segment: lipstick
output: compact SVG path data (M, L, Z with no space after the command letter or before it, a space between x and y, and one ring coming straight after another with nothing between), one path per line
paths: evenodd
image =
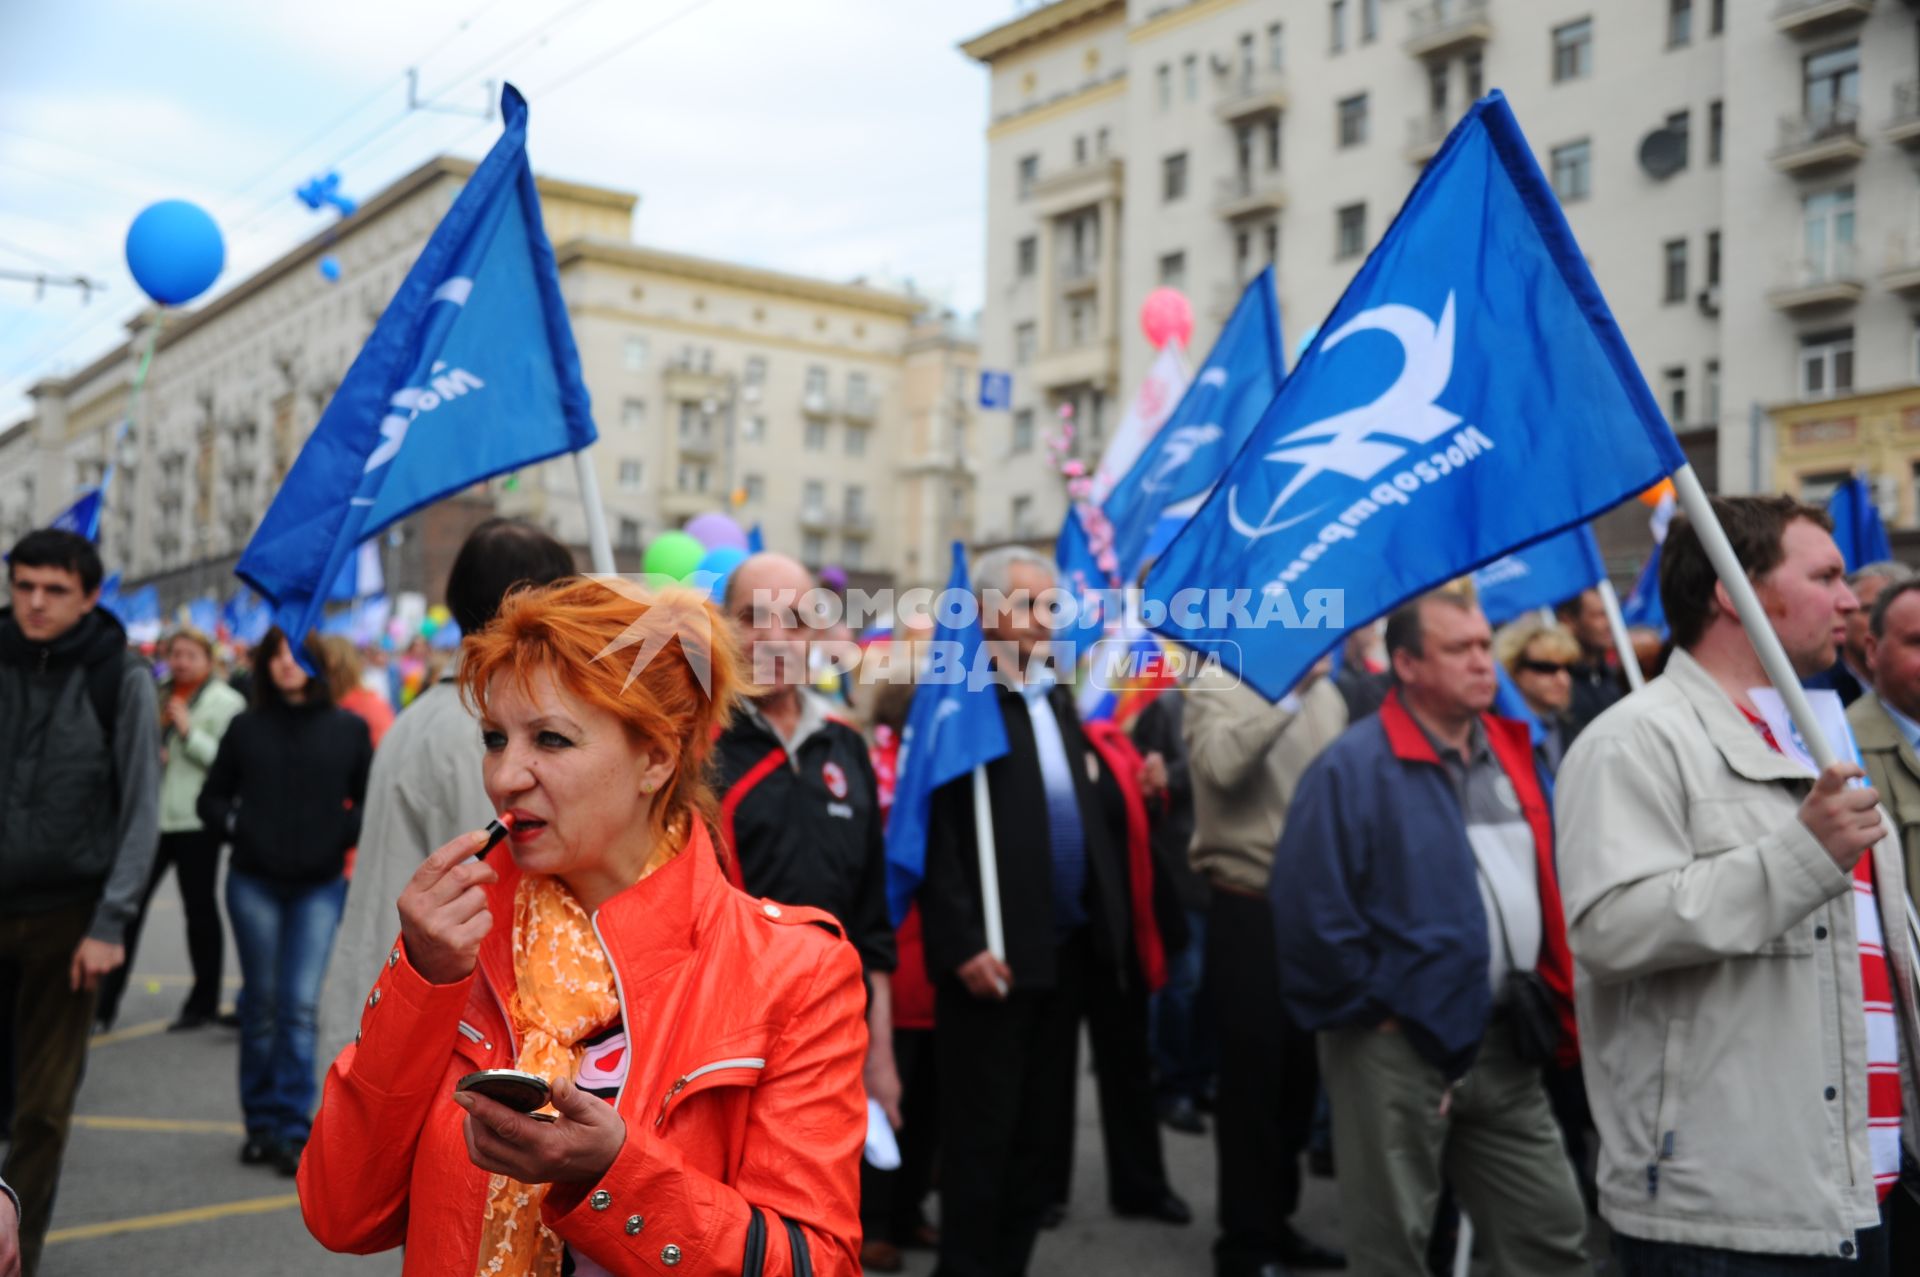
M489 823L486 828L487 838L485 845L475 854L476 859L483 860L501 842L508 837L512 830L514 819L511 813L505 813Z

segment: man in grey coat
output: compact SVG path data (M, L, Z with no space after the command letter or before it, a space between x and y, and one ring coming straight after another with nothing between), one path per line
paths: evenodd
M14 988L12 1005L0 1009L8 1028L0 1047L13 1051L16 1073L12 1141L0 1175L19 1187L22 1271L33 1277L49 1221L101 979L125 962L125 930L141 904L158 838L157 712L150 673L132 652L120 623L97 604L104 569L92 543L73 533L47 528L24 536L7 555L11 608L0 612L0 835L0 986Z
M397 898L428 854L461 833L481 828L495 816L481 779L483 751L479 726L462 702L452 673L421 693L389 729L374 757L354 872L321 994L315 1060L322 1075L357 1033L364 1002L398 934ZM464 542L448 577L447 605L462 634L476 634L493 619L503 598L518 587L541 587L577 571L568 549L533 525L497 517L478 525Z

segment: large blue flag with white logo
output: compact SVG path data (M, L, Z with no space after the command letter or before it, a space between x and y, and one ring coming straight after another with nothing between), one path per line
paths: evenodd
M482 479L586 447L597 437L526 150L527 106L510 84L502 92L503 134L462 190L386 309L288 475L237 566L238 574L274 604L276 621L289 635L305 635L317 625L325 596L363 540L415 510Z
M1218 659L1271 699L1279 699L1343 633L1410 598L1527 544L1587 521L1684 464L1685 459L1633 359L1503 96L1496 91L1475 105L1447 139L1211 497L1148 574L1145 608L1152 628Z
M67 531L91 541L98 542L100 515L104 497L104 485L87 488L71 505L54 517L49 526L55 529Z
M1892 556L1889 538L1869 482L1863 475L1854 472L1834 491L1826 506L1834 524L1833 534L1848 571L1854 571L1867 564L1889 560Z
M910 706L897 760L895 792L886 830L888 904L896 927L904 918L924 874L930 803L935 790L1006 753L1008 747L994 683L969 677L970 672L982 667L984 636L977 608L962 625L949 608L937 605L932 651L941 659L921 673ZM957 598L971 592L964 546L956 541L952 549L952 569L944 597ZM953 677L935 677L939 670L949 671Z
M1582 525L1490 562L1472 575L1480 606L1490 623L1498 626L1529 611L1552 606L1596 585L1606 574L1591 525Z

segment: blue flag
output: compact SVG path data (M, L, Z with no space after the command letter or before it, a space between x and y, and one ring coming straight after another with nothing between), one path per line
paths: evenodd
M274 605L276 621L289 636L302 637L316 627L326 595L363 540L413 511L485 478L586 447L597 437L526 150L527 107L510 84L502 93L503 134L462 190L387 307L277 494L235 570Z
M1651 485L1685 460L1631 355L1504 98L1497 90L1472 108L1443 145L1213 494L1148 575L1145 606L1152 627L1218 661L1271 699L1279 699L1340 636L1410 598L1521 547L1581 523Z
M1063 584L1078 590L1130 585L1151 552L1165 545L1243 447L1286 376L1273 269L1269 265L1248 284L1210 352L1178 404L1099 507L1111 529L1115 581L1101 570L1077 511L1070 508L1055 546Z
M765 552L765 540L761 522L755 522L747 533L748 549L749 555Z
M1622 602L1623 621L1626 625L1656 629L1664 639L1669 630L1659 589L1659 577L1663 543L1656 541L1630 593Z
M1828 501L1827 509L1834 522L1833 534L1849 573L1871 563L1886 561L1893 557L1886 528L1873 498L1871 487L1865 476L1855 473L1836 489Z
M211 638L217 633L219 621L219 607L211 596L193 599L187 606L187 620L192 627Z
M943 668L958 672L953 681L926 679L915 688L897 760L895 792L886 830L887 884L889 908L896 927L904 918L924 874L930 803L934 790L1005 754L1008 747L994 684L977 685L967 674L981 665L984 637L977 610L965 625L950 624L942 608L933 638ZM971 591L963 544L955 541L948 593Z
M49 526L81 536L89 541L97 542L99 538L99 523L104 494L102 485L87 488L71 505L54 517Z
M1595 585L1606 575L1591 525L1582 525L1496 560L1472 574L1479 603L1490 624L1501 625L1526 612L1553 606Z

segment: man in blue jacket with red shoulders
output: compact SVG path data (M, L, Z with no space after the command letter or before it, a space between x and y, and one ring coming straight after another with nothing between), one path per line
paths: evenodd
M1574 1052L1570 960L1554 867L1551 818L1537 779L1526 727L1488 714L1496 689L1490 627L1476 606L1461 594L1431 593L1401 606L1387 619L1386 646L1395 685L1377 714L1350 727L1303 775L1278 846L1271 879L1283 998L1298 1023L1318 1033L1322 1075L1331 1105L1347 1250L1355 1272L1420 1275L1443 1176L1452 1186L1493 1271L1543 1277L1587 1277L1584 1207L1548 1103L1539 1059L1525 1058L1529 1043Z

